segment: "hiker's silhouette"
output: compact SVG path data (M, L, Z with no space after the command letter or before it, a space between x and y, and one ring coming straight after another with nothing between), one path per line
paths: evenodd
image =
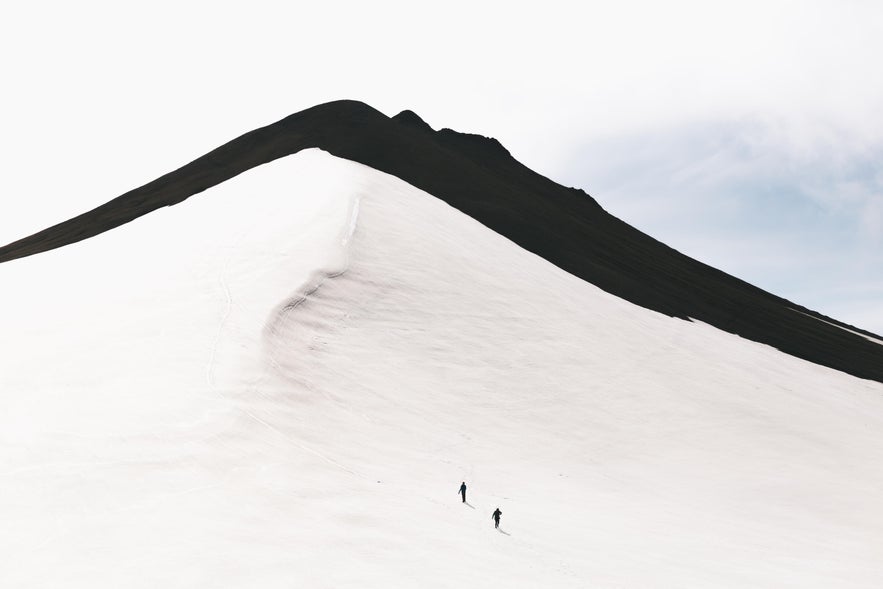
M498 508L493 512L492 517L494 520L495 524L495 528L499 528L500 520L500 518L502 514L501 510Z

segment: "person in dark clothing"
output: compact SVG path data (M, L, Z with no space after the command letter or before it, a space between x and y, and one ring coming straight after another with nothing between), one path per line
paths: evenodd
M462 502L465 503L466 501L466 490L467 488L465 482L462 482L461 486L460 487L459 492L462 497Z
M502 514L501 510L498 508L493 512L492 517L495 522L495 528L499 528L500 520L500 518Z

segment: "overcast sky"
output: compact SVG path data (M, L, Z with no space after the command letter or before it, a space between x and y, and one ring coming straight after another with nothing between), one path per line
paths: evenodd
M175 168L242 133L318 103L341 98L361 99L389 115L410 107L432 125L498 137L521 162L559 182L584 188L612 213L683 252L805 306L883 334L883 80L878 62L883 53L883 3L871 1L609 2L542 2L529 9L510 3L447 2L416 9L419 3L359 2L151 2L137 8L85 0L81 2L18 3L5 7L0 27L2 158L0 242L6 243L102 203Z

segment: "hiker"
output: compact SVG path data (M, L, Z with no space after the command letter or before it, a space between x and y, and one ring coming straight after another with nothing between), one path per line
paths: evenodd
M496 508L497 509L493 512L492 517L494 519L495 523L495 528L499 529L500 519L502 513L500 509Z
M463 503L466 503L466 489L467 489L465 481L463 481L459 489L459 493L461 494Z

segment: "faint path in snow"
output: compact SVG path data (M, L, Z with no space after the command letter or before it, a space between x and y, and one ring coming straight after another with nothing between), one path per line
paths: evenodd
M207 383L210 387L214 387L214 368L217 351L225 324L229 318L232 311L232 296L226 279L226 275L233 252L225 260L219 273L218 280L223 290L225 297L225 307L215 335L211 349L209 360L206 369L206 379Z
M243 410L245 414L255 421L271 430L290 443L303 450L318 457L328 463L356 477L368 480L366 475L359 473L332 459L320 452L296 440L276 427L247 410Z
M233 299L227 278L228 271L231 261L236 254L244 238L246 231L242 231L238 236L233 245L229 253L225 258L218 275L217 280L223 290L225 305L212 345L208 363L206 369L206 380L208 385L213 388L215 384L214 373L214 368L218 349L224 328L232 313L233 305Z

